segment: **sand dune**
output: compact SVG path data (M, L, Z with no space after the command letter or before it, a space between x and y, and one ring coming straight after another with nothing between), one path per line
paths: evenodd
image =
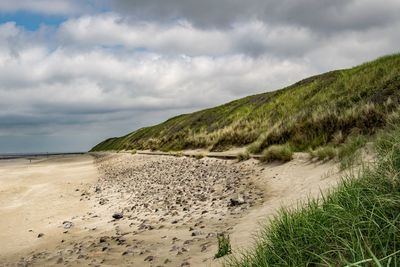
M0 161L0 212L2 216L0 223L0 262L9 264L20 263L24 265L43 266L59 265L70 266L114 266L218 266L220 261L212 259L217 250L216 234L223 232L230 233L233 248L236 253L251 244L253 235L258 228L258 224L263 222L282 205L292 205L301 199L319 195L320 189L325 190L338 182L336 167L333 163L313 163L299 155L289 163L263 165L254 160L238 163L234 160L224 160L207 158L199 159L183 157L119 154L55 157L34 161L18 160Z

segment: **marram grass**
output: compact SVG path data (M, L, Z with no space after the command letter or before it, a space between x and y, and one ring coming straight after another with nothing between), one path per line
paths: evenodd
M377 161L375 165L363 169L358 176L347 176L338 187L324 196L319 200L310 200L304 205L294 210L283 209L260 233L255 248L236 258L231 258L226 262L226 266L400 266L400 126L387 133L381 134L376 141Z

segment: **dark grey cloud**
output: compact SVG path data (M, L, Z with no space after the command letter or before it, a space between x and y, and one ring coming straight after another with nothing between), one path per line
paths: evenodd
M380 1L370 0L338 0L334 1L328 0L283 0L279 1L271 0L250 0L246 1L236 0L204 0L200 1L194 0L165 0L161 3L157 0L117 0L113 2L115 7L119 12L127 14L135 19L154 20L166 22L184 18L199 26L210 27L226 27L234 23L255 19L274 24L288 24L307 28L324 33L345 30L364 30L373 27L381 27L398 20L398 16L400 9L400 2L396 0L384 0Z

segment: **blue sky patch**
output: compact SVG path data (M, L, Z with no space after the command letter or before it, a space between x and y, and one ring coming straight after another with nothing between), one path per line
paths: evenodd
M17 11L19 12L7 13L0 13L0 24L8 22L15 22L19 26L23 27L30 31L34 31L38 29L42 25L57 26L66 20L67 20L67 16L62 16L52 15L52 16L23 11Z

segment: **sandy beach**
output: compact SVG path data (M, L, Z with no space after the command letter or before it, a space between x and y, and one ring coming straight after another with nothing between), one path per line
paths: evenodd
M292 206L309 197L314 197L336 184L339 179L336 164L329 163L310 162L305 155L298 155L289 163L262 164L253 159L243 162L210 158L199 158L147 155L135 155L120 153L40 158L32 161L21 159L0 161L0 240L0 262L6 266L13 266L17 263L23 266L185 266L218 266L222 261L213 259L217 249L217 233L226 233L230 235L233 250L235 254L252 244L254 235L262 224L282 206Z

